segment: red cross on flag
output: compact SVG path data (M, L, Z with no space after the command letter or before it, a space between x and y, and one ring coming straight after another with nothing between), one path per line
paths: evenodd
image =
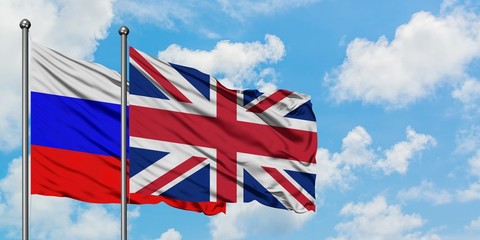
M195 69L161 61L130 47L130 192L134 193L161 196L192 202L246 202L255 201L268 206L302 212L315 211L315 157L317 146L316 124L309 96L284 90L279 90L268 94L253 90L234 90L224 87L214 78Z

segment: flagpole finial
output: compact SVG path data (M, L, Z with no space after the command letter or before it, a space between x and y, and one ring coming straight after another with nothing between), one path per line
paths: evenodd
M118 31L120 35L128 35L129 33L129 29L127 28L129 27L124 26L120 27L119 31Z
M31 24L29 20L28 19L25 19L21 20L21 21L19 25L21 29L27 28L28 30L31 26Z

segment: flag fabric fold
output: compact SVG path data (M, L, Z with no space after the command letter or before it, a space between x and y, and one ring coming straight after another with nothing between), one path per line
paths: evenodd
M315 211L315 157L317 146L316 121L313 113L309 96L285 90L278 90L271 93L262 93L256 90L233 90L225 87L213 77L192 68L162 61L152 57L130 46L130 176L131 180L130 193L167 197L192 202L212 201L229 202L249 202L254 201L272 207L300 212Z
M120 203L120 75L114 71L94 63L72 59L50 49L32 42L31 80L31 193L52 196L68 197L87 202L98 203ZM210 215L225 211L225 203L186 202L166 197L146 197L142 195L132 194L128 202L140 204L164 202L172 206L189 210L203 212Z

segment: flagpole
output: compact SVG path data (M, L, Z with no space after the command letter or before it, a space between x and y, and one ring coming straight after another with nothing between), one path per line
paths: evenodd
M127 35L129 34L129 30L125 25L119 28L119 33L121 37L121 240L127 240L127 177L126 160L127 126L127 119L126 115L127 105Z
M29 41L28 37L31 24L28 19L22 19L19 25L22 30L22 240L29 240L29 212L30 200L29 195L30 191L29 186L29 178L30 168L28 158L29 136L28 129L29 121L28 123L29 103Z

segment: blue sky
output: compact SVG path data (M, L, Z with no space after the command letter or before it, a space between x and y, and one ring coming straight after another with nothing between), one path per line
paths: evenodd
M228 206L227 214L211 217L171 208L162 204L147 206L129 206L129 233L130 239L364 239L478 239L480 235L480 32L480 6L476 1L446 0L403 1L305 0L214 1L94 0L5 0L0 2L0 26L2 30L0 90L0 239L20 239L20 162L21 50L19 21L28 17L32 22L31 39L73 57L91 60L119 71L119 27L126 24L130 29L129 44L153 56L197 68L214 75L225 84L241 88L259 88L266 91L279 87L311 95L318 128L317 179L317 213L300 215L253 204L233 204ZM119 239L119 206L88 204L62 198L32 196L32 235L34 239Z

